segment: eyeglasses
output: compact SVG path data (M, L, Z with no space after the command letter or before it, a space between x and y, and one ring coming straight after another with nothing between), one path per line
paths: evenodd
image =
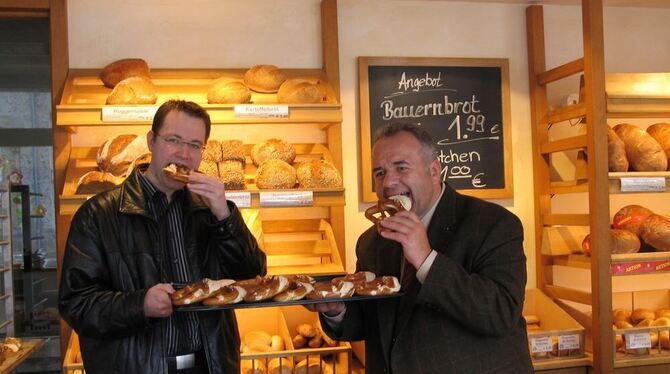
M189 151L196 153L202 153L204 150L204 145L198 142L186 142L182 140L175 136L171 136L167 137L157 134L156 136L167 143L169 147L176 149L181 149L181 147L185 145Z

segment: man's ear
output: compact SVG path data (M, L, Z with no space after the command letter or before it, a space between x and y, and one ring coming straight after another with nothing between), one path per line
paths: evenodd
M153 145L155 144L156 138L154 133L151 129L147 134L146 136L147 140L147 146L150 151L153 152Z
M437 183L441 183L441 172L442 170L440 161L436 158L431 161L431 162L429 166L430 175L433 180L437 181Z

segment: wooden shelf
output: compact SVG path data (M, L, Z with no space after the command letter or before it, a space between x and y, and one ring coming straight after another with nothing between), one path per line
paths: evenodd
M61 215L71 215L89 198L93 196L89 194L76 194L76 185L81 176L90 171L98 170L96 162L97 147L79 147L72 149L67 169L63 193L59 198ZM257 188L255 179L257 167L252 163L249 153L253 145L246 143L245 148L247 156L245 171L245 190L230 190L230 192L249 192L251 200L251 208L260 208L260 194L264 192L282 192L313 191L313 207L345 206L344 187L330 188L302 189L266 190ZM331 153L323 144L292 144L296 149L296 157L294 164L316 159L333 160Z
M41 339L33 339L29 340L23 340L21 349L17 353L9 352L4 352L5 360L0 365L0 373L3 374L12 372L31 355L38 349L43 345L44 341Z
M619 73L617 74L606 74L607 112L608 117L615 118L651 118L666 117L670 116L670 73Z
M608 173L609 177L609 188L610 194L629 193L663 193L668 191L651 191L631 192L621 191L621 178L664 178L666 187L670 186L670 171L663 171L661 172L612 172Z
M249 118L235 117L234 104L207 104L207 90L215 79L224 76L241 81L246 69L153 69L151 73L152 81L157 88L157 105L137 105L143 108L156 108L163 102L171 98L178 98L197 102L207 109L213 124L304 123L328 123L339 124L342 120L341 104L337 101L336 96L323 71L316 69L282 69L288 77L305 79L317 84L324 96L324 102L316 104L290 104L288 118ZM99 77L100 70L92 69L72 69L68 76L60 104L56 108L56 122L58 126L136 125L150 124L152 120L115 122L102 122L102 112L104 107L114 107L105 105L105 101L111 90L103 85ZM277 104L276 94L264 94L252 92L251 104Z

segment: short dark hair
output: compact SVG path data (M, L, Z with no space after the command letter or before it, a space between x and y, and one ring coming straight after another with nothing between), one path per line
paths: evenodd
M202 119L205 124L205 128L206 132L205 137L205 141L207 141L209 137L211 128L211 120L209 115L205 109L196 103L194 102L182 100L176 100L172 99L165 102L159 107L154 116L151 129L154 134L158 134L163 125L165 118L170 112L174 110L186 113L188 115L193 117Z
M378 129L375 133L373 145L379 141L379 140L391 137L401 132L407 132L416 138L420 143L422 147L424 155L423 155L427 162L432 162L437 157L437 153L434 141L432 137L421 125L413 123L390 123Z

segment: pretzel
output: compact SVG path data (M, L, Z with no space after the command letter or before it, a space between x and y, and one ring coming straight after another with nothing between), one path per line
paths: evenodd
M206 278L185 286L181 289L174 292L171 296L173 305L180 306L197 303L212 296L215 292L221 288L234 283L234 280L225 279L221 280L213 280Z
M273 297L274 301L282 302L289 301L294 301L303 299L309 292L313 291L314 287L310 283L306 283L294 281L290 281L286 289L282 292Z
M221 288L217 291L213 293L210 297L202 301L202 305L212 305L217 306L222 305L235 304L243 300L244 297L247 293L245 289L239 286L232 285L228 285Z
M163 167L163 172L171 178L178 181L185 183L189 183L189 178L188 176L190 172L190 168L184 165L173 163L171 163L164 168Z
M374 273L367 271L362 271L351 274L349 274L340 277L336 277L331 280L331 283L336 284L340 282L345 281L352 282L355 287L366 283L374 280L376 276Z
M284 291L288 286L288 281L285 276L277 275L278 276L261 277L257 277L253 279L236 282L235 285L243 287L247 292L244 298L244 301L249 302L256 302L269 299Z
M400 290L400 284L397 278L393 276L383 276L374 279L374 280L360 284L355 287L355 293L358 295L366 296L387 295L395 293Z
M334 284L330 282L319 282L314 285L314 290L306 295L306 299L313 299L342 298L351 297L354 292L354 283L347 281L342 281L337 284Z
M379 200L377 204L372 206L365 210L365 217L376 225L378 232L382 232L380 222L386 218L392 216L401 211L409 211L412 205L411 201L407 196L401 195L395 195L388 198Z

